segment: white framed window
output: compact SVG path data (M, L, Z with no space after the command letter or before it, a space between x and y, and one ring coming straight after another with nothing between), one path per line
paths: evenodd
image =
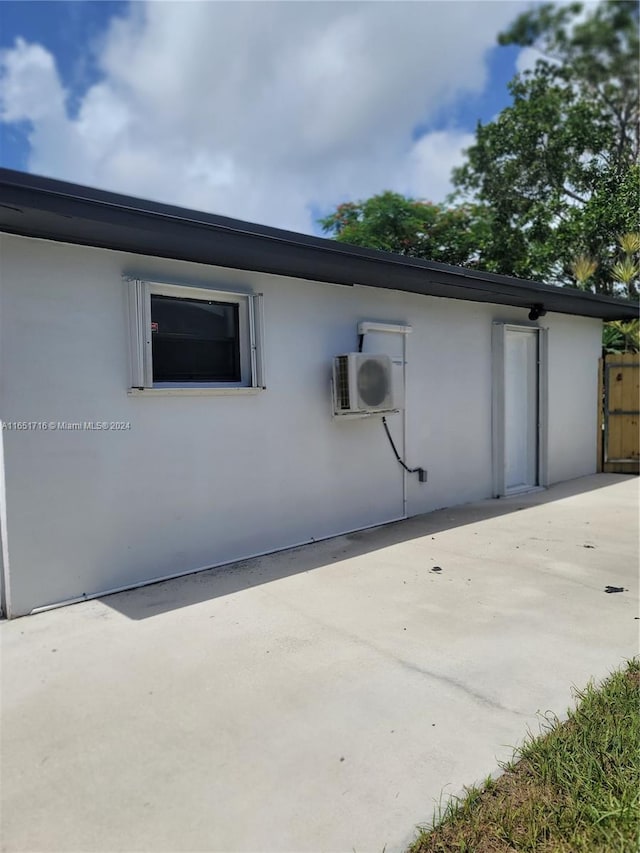
M141 390L174 391L187 390L198 392L264 388L262 294L236 292L134 279L128 279L131 350L131 388Z

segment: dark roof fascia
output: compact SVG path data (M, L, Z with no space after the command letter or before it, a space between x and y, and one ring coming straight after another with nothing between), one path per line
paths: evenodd
M638 304L581 291L392 254L215 215L144 200L0 168L0 230L9 233L116 250L346 285L358 284L425 295L529 308L541 304L548 311L605 319L632 319L638 316Z

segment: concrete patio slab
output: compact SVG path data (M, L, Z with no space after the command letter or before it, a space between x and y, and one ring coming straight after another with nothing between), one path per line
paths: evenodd
M416 824L429 819L435 800L489 774L548 708L562 714L571 700L571 686L602 678L638 649L638 479L598 474L527 496L469 505L220 569L2 624L2 850L17 851L402 851L411 840ZM625 587L623 593L605 594L606 585Z

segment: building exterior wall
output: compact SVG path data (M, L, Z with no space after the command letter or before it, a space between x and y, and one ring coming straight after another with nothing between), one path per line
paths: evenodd
M329 382L333 355L356 350L359 320L411 324L407 345L406 392L406 457L410 465L428 468L428 483L406 478L408 515L491 496L491 329L493 321L526 322L526 310L443 299L357 286L351 288L3 235L0 275L0 415L4 422L126 422L131 428L118 431L4 430L6 505L13 616L37 607L211 566L402 517L403 476L377 418L336 423L331 417ZM264 294L266 390L239 396L138 396L129 394L129 331L123 274L208 287L251 288ZM549 328L549 482L555 482L596 471L596 406L600 321L549 314L541 322Z
M549 378L548 385L549 405L548 452L549 460L550 484L575 478L597 470L597 421L598 387L597 368L602 349L602 324L598 321L557 314L549 324Z

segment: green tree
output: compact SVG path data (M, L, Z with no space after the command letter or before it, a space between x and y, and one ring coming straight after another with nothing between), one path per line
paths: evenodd
M467 151L467 162L453 173L459 199L469 198L489 208L492 240L484 247L483 264L491 270L576 286L571 269L576 252L595 260L598 265L587 286L597 292L614 293L612 260L617 234L639 231L640 139L638 65L638 3L609 0L585 14L581 3L562 6L543 4L520 16L499 39L502 45L515 44L539 51L534 69L515 76L509 86L514 101L492 122L477 127L475 144Z
M483 248L490 238L484 207L473 204L464 204L454 208L406 197L389 190L365 200L340 204L333 213L320 220L323 230L340 241L399 254L459 265L476 266L481 264Z
M610 267L612 278L612 287L617 295L630 296L636 300L638 296L638 286L640 279L640 232L631 232L618 237L619 250ZM613 321L606 323L603 328L603 348L609 352L640 352L640 320L636 319L632 321ZM598 269L598 262L585 255L578 255L572 263L572 272L578 287L585 289Z

